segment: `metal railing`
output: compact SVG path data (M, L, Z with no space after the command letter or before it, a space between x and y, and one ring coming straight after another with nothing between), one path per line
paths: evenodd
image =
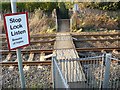
M56 21L56 31L58 31L58 24L57 15L55 19Z
M120 84L119 86L120 80L120 74L119 69L120 71L120 66L119 64L120 60L114 57L109 53L106 53L98 56L92 57L94 56L90 57L89 57L74 59L73 58L71 59L55 60L57 61L53 62L57 64L57 67L59 67L59 72L60 70L62 74L61 74L64 79L64 82L68 83L70 88L113 88L117 89L120 88ZM80 70L77 64L80 63L82 67L83 71L85 75L86 80L80 80L79 76L82 76L82 74L77 72L79 71L77 70ZM60 82L60 80L58 80L59 84ZM60 88L60 83L59 85ZM55 74L57 75L57 73ZM55 77L57 78L59 77ZM79 63L76 63L77 62ZM78 69L75 69L76 68Z
M101 70L102 66L100 63L102 60L102 56L96 56L94 57L81 58L75 59L70 59L62 60L58 60L58 64L60 67L62 71L63 75L65 78L66 82L68 82L72 89L73 88L95 88L100 87L101 83L101 80L97 80L94 75L93 73L95 70L95 68L96 70L99 66ZM81 70L80 71L80 63L81 65L83 70ZM85 77L81 77L83 76L84 73L85 75ZM73 84L74 84L74 87L70 85ZM79 85L74 83L80 83ZM82 71L84 72L82 73L81 71ZM100 74L102 75L101 72Z
M56 61L56 57L53 57L52 60L52 74L53 84L53 88L60 88L69 89L69 86L65 80L62 74L62 72L59 67Z
M120 83L119 85L120 81L120 59L118 59L118 58L113 56L112 54L108 53L107 55L106 53L105 66L104 76L103 83L103 88L110 88L119 89L120 87Z

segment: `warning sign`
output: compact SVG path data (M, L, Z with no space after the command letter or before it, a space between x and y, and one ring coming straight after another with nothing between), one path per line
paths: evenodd
M28 16L27 12L24 12L20 13L6 14L4 16L4 26L6 31L6 35L8 43L9 50L11 50L23 47L29 45L30 41L29 29L28 22Z

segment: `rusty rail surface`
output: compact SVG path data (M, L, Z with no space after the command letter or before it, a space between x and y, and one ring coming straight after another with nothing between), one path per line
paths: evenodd
M109 48L77 48L75 49L79 52L80 51L100 51L104 50L107 51L120 50L120 47L113 47Z
M35 50L37 49L33 49L31 50L21 50L22 53L31 53L29 52L38 53L42 53L40 52L48 53L52 53L54 51L51 49L47 50L49 49L43 50L41 49L37 50L39 49ZM6 50L2 50L1 49L0 54L2 54L15 53L16 53L16 50L10 50L12 51Z
M80 37L83 36L118 36L116 35L120 36L120 32L116 32L112 33L114 32L109 32L97 33L92 33L88 32L90 33L86 33L82 32L84 33L81 32L81 34L77 33L71 33L72 36Z
M55 40L51 40L43 41L45 40L42 40L38 41L32 41L31 40L30 45L38 43L54 43ZM3 45L8 43L6 42L2 42Z
M83 39L73 40L74 42L87 41L119 41L120 39L120 38L115 38L111 39ZM30 45L38 43L54 43L55 41L56 40L51 40L43 41L45 40L41 40L39 41L32 41L31 40ZM6 42L2 42L3 45L8 43Z
M78 52L83 51L103 51L101 50L107 51L120 50L120 47L114 47L110 48L76 48L76 49ZM34 49L32 50L21 50L22 53L31 53L29 52L37 53L41 53L42 52L47 53L51 53L55 50L53 49L48 49L44 50L38 49ZM16 53L16 51L14 50L8 51L10 50L1 50L0 53L1 54Z
M33 35L29 37L32 38L49 38L47 37L53 38L57 35L53 34L49 34L45 35L43 34L39 34L37 35ZM6 35L4 34L0 34L0 38L5 39L6 39Z
M29 61L24 61L22 62L24 67L26 65L30 66L34 66L41 65L39 66L47 65L51 65L51 61L49 60L45 61L33 61L29 62L31 61L27 62ZM18 66L18 62L16 62L10 61L12 62L8 61L10 62L0 62L0 66Z
M104 32L100 33L102 32L98 33L89 33L91 32L87 33L86 32L76 33L72 32L71 35L74 36L79 36L77 37L84 36L116 36L116 35L120 36L120 32ZM39 34L37 35L32 35L29 37L34 38L42 38L55 37L57 35L55 34L46 34L48 35L44 34ZM0 34L0 38L6 38L6 35L4 34Z
M84 39L74 40L72 40L76 42L85 41L113 41L118 40L116 41L120 40L120 38L114 38L112 39Z
M42 66L52 65L51 64L51 60L46 60L48 61L24 61L22 62L24 67L25 65L29 66L39 66L37 65ZM0 66L18 66L18 62L9 61L7 62L0 62ZM97 60L92 59L94 60L90 60L86 59L88 60L81 60L77 61L79 60L75 60L73 61L84 62L82 63L87 62L91 62L89 61L94 62ZM120 61L112 60L112 63L119 62L120 62ZM102 63L102 59L97 61L100 61L98 62L101 63Z

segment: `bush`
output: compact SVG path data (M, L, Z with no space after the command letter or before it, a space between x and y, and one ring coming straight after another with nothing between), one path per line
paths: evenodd
M2 13L11 12L11 6L10 2L5 2L3 3L2 1L1 5L2 9Z
M26 11L33 12L34 12L34 10L39 8L44 11L47 12L52 12L53 9L57 7L57 3L53 2L46 2L48 3L44 2L17 2L17 8L18 12ZM7 11L5 12L11 11L11 3L9 2L3 2L0 4L2 7L2 12L4 12Z
M108 10L120 10L120 1L118 2L95 2L85 3L85 5L83 6L88 7L94 9ZM84 4L84 3L83 2L83 4Z

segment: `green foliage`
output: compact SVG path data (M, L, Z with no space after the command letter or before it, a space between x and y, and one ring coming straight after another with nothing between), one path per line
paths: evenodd
M2 10L2 3L0 3L0 13Z
M59 8L59 14L60 18L65 19L69 18L68 12L68 8L67 10L66 6L64 2L61 2L58 4Z
M1 3L2 11L3 12L10 12L11 10L11 6L10 2L3 2Z
M94 8L104 10L119 10L120 8L120 2L93 2L89 3L86 3L85 7L93 8L94 10Z
M53 9L57 7L57 3L53 2L17 2L17 9L19 12L24 11L28 11L32 12L36 9L40 8L42 10L46 12L52 12ZM3 12L7 11L11 11L11 7L10 2L4 2L0 5L2 5L2 10Z
M67 9L69 9L73 8L73 3L70 2L66 2L65 5Z
M17 5L17 11L20 12L25 11L25 3L19 2L18 1L16 7Z

